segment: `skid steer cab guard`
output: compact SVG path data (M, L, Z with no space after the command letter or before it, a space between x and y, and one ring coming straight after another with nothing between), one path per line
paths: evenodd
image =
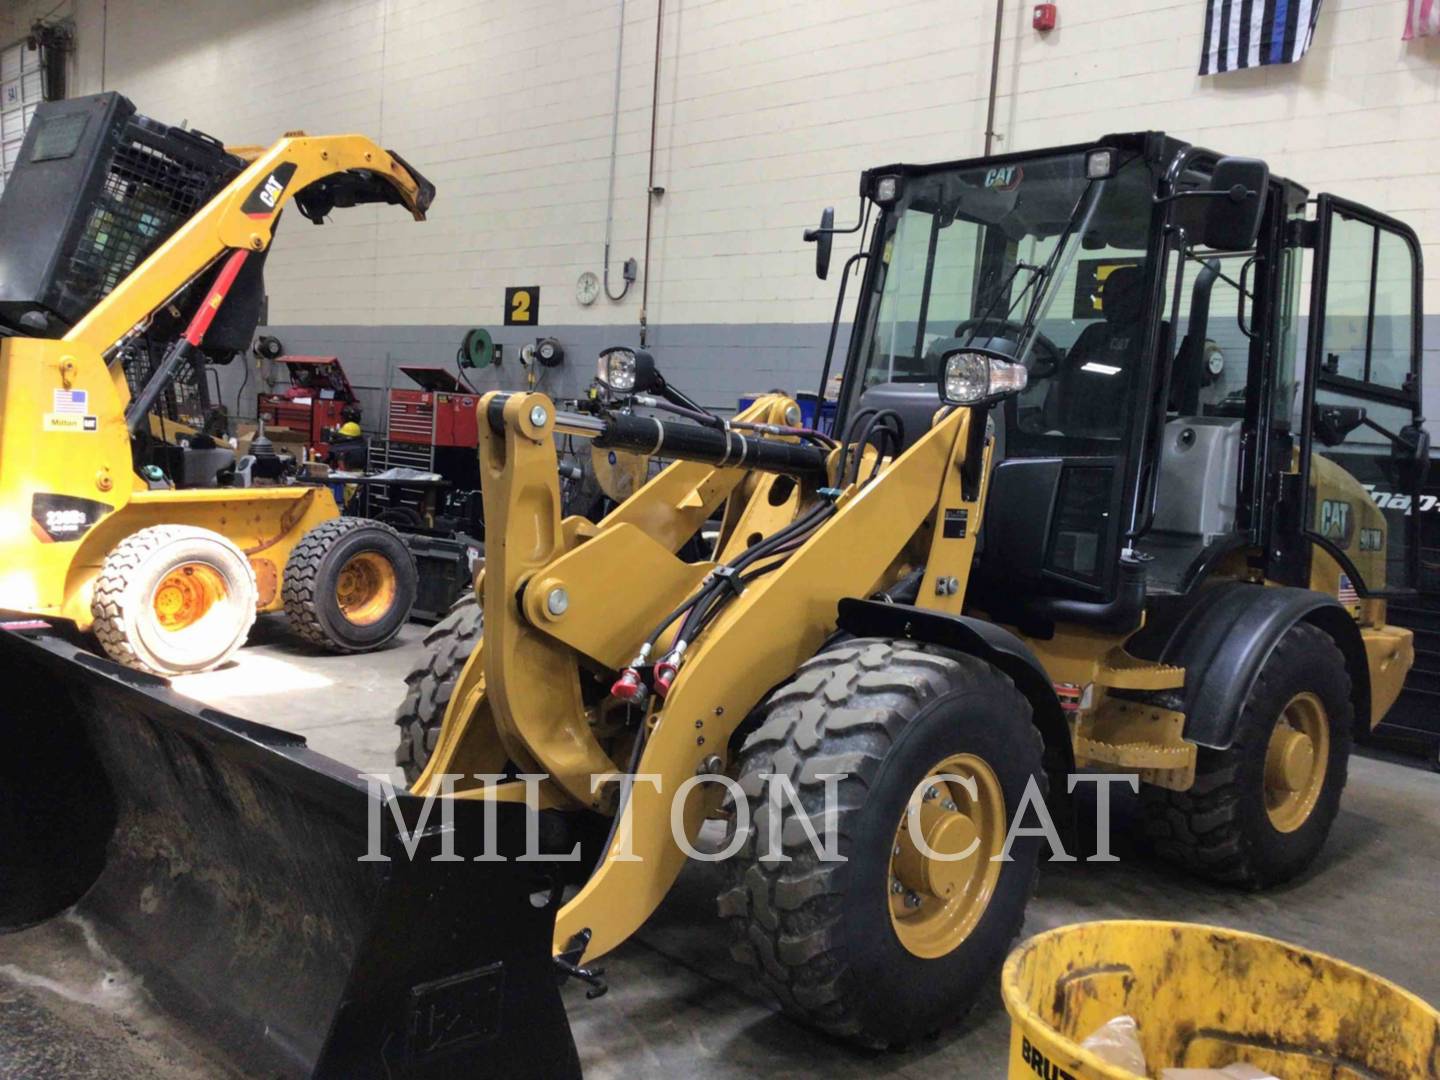
M205 1059L249 1075L322 1077L579 1076L578 1062L553 973L550 946L557 894L547 863L514 861L525 847L524 807L500 806L488 852L505 861L473 861L485 831L478 805L454 805L453 830L421 822L424 801L403 794L386 801L382 790L306 747L304 739L192 704L156 680L95 657L38 628L0 631L0 673L27 693L12 696L0 716L0 730L26 752L8 756L0 773L0 932L0 957L32 956L75 979L137 980L164 1033ZM65 1011L59 1007L16 1035L58 1068L67 1043L54 1037Z

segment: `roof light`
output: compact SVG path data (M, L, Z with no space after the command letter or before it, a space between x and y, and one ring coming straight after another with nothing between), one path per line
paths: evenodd
M895 175L880 176L875 182L873 199L876 203L886 208L898 200L900 186L900 177Z
M1113 176L1115 171L1115 155L1113 150L1107 149L1091 150L1086 156L1086 177L1091 180L1104 179Z

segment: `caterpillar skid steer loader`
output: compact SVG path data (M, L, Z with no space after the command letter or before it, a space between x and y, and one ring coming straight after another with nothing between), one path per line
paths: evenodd
M772 395L723 423L667 385L647 353L615 348L599 357L609 405L596 415L560 414L542 393L489 393L479 404L487 553L477 597L434 631L397 721L413 793L460 801L522 802L537 773L539 807L572 829L589 867L558 916L553 949L568 971L595 980L590 964L632 935L667 894L707 818L728 822L720 909L742 957L788 1012L816 1027L872 1045L898 1044L957 1020L994 973L1021 924L1043 849L1035 811L1044 791L1060 811L1077 767L1136 775L1154 848L1188 870L1249 888L1290 879L1317 858L1337 810L1352 740L1383 718L1414 658L1410 633L1386 623L1386 601L1415 587L1415 519L1374 505L1366 485L1413 491L1428 459L1420 412L1420 247L1406 225L1328 194L1316 200L1265 166L1148 132L1052 150L932 166L874 168L861 177L861 250L845 264L861 284L833 431L801 430L795 402ZM555 435L673 461L598 524L560 515ZM718 515L714 555L696 563L675 555ZM828 210L813 238L824 278L835 228ZM1311 279L1303 370L1297 368L1305 264Z
M229 444L172 422L177 376L206 387L205 366L248 348L264 297L261 272L280 213L289 202L318 224L335 208L378 202L399 204L422 221L434 188L399 159L360 137L288 138L270 147L228 151L212 140L137 116L127 100L114 93L40 105L0 202L0 319L9 334L0 341L0 608L56 619L93 634L110 658L157 675L205 670L226 661L244 642L258 612L285 611L292 627L307 642L336 651L364 651L385 644L405 625L416 591L416 568L401 538L385 525L341 517L328 488L306 485L242 486Z
M189 671L222 658L260 610L298 610L328 634L343 619L348 649L384 640L413 597L413 564L362 523L339 518L328 489L302 486L177 488L147 481L131 458L170 373L194 359L269 247L280 211L291 202L317 223L336 206L395 202L422 219L434 189L398 157L360 136L292 137L233 157L233 175L151 252L67 327L52 321L69 303L20 301L6 313L16 327L60 336L8 336L0 344L0 668L12 689L0 714L6 746L0 781L0 1075L161 1074L354 1077L573 1076L579 1072L550 957L556 890L544 863L509 860L526 849L523 807L480 820L466 807L436 824L421 801L369 785L288 734L194 705L139 668ZM46 167L99 161L105 196L82 223L92 248L121 231L118 210L139 200L148 237L197 191L160 190L152 171L180 167L115 118L115 97L41 107L21 154L36 168L15 174L5 192L7 212L22 194L44 212ZM124 369L127 346L178 320L181 332L133 400ZM95 628L117 665L74 644L66 625ZM136 135L108 166L111 138ZM19 287L13 258L0 289ZM179 457L212 455L218 452L192 444Z

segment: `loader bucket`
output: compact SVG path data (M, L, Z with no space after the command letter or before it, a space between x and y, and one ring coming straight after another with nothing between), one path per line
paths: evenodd
M484 837L483 805L456 801L452 829L442 828L439 804L418 831L423 801L402 793L390 803L342 765L310 750L300 737L194 705L157 680L117 667L32 624L0 631L0 727L7 753L0 757L0 931L0 974L8 951L40 934L51 951L66 941L104 957L142 990L146 1006L223 1070L245 1075L334 1077L579 1076L579 1067L550 958L556 899L547 863L514 861L524 849L524 807L498 805L490 850L504 861L474 861ZM50 1068L42 1062L56 1025L48 1020L25 1049L27 1073L60 1075L66 1047L54 1046ZM456 861L434 861L455 840ZM390 813L393 805L411 827L403 831ZM418 844L412 859L403 848L406 837Z

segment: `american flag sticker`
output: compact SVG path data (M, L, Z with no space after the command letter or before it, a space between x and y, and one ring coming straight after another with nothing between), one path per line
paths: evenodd
M53 393L53 413L85 415L88 411L88 392L84 390L55 389Z
M1347 574L1341 573L1339 577L1339 586L1336 599L1343 605L1348 606L1359 604L1360 598L1354 584Z

